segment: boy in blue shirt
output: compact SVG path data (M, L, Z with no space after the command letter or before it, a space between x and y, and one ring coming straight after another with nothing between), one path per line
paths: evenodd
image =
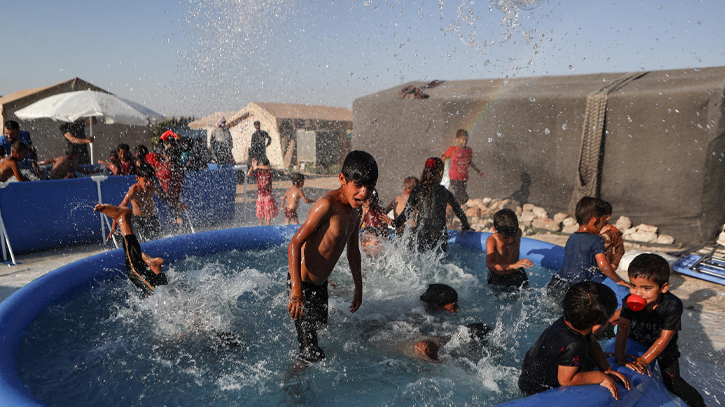
M681 328L681 318L683 311L683 305L680 299L669 291L669 279L670 267L665 259L655 254L645 253L637 256L629 265L628 274L630 281L630 295L637 295L645 299L646 305L641 311L634 311L627 306L628 295L623 301L621 314L619 319L615 347L615 355L617 363L643 374L651 375L647 366L657 359L665 387L692 407L705 406L703 398L698 391L682 379L679 368L678 332ZM626 354L627 340L628 336L650 347L643 355L635 357Z
M580 226L578 230L569 237L566 244L563 265L560 271L552 276L552 280L548 286L549 291L564 291L572 284L583 281L589 281L602 282L607 276L620 285L628 287L628 283L619 277L613 269L607 259L603 241L599 233L604 223L605 210L603 202L599 199L590 197L584 197L577 203L575 217Z
M630 382L624 375L611 369L607 361L608 354L603 351L593 335L614 320L614 314L618 304L616 296L612 289L600 283L586 281L573 284L564 297L563 306L564 316L546 329L525 356L518 384L521 391L528 396L553 388L576 385L598 384L608 389L615 399L619 399L619 389L614 381L619 381L630 391Z

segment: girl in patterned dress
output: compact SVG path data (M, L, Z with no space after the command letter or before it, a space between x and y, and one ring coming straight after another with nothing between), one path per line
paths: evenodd
M272 194L272 173L269 167L269 160L263 157L261 160L253 159L252 164L248 172L249 177L252 173L256 173L258 188L258 197L256 203L256 215L259 219L259 225L263 226L263 221L265 218L269 227L272 218L278 215L277 203Z

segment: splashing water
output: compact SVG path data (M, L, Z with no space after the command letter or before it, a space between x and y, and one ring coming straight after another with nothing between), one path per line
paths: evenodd
M485 282L485 254L451 247L448 255L412 254L389 243L384 254L363 260L364 297L362 308L354 315L347 311L354 291L347 261L340 262L331 277L337 287L330 289L330 327L321 333L321 345L328 355L325 362L304 368L296 360L297 343L292 322L286 312L286 246L257 252L234 252L177 262L168 270L171 285L158 288L154 296L143 300L125 278L102 284L48 308L29 328L19 354L20 375L36 397L56 405L127 405L132 402L144 405L200 405L234 403L314 404L318 405L363 404L480 403L492 404L520 397L516 382L523 354L547 325L559 316L558 306L547 302L538 287L514 293L492 291ZM431 283L447 283L458 290L460 313L427 312L418 297ZM415 357L411 347L418 340L432 336L450 339L442 349L441 363L426 363ZM474 347L464 325L482 321L495 328L486 347ZM550 277L548 269L529 269L532 285L541 287Z

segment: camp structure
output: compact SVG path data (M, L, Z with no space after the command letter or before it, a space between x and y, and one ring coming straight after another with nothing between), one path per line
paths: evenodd
M636 224L645 223L659 226L662 233L670 234L685 243L714 239L718 228L725 220L725 121L723 117L725 67L552 77L449 81L427 89L424 82L414 82L356 99L353 106L354 123L352 148L366 150L374 155L381 170L378 185L383 201L399 193L404 178L410 175L420 176L426 157L439 157L454 143L457 129L468 129L473 163L485 173L485 180L471 169L467 192L473 197L511 198L545 207L552 213L569 211L581 196L598 196L614 205L613 219L626 215ZM428 94L428 98L402 98L402 96ZM418 89L418 93L402 90L409 86Z
M82 90L92 90L105 93L109 92L79 78L75 78L50 86L18 91L0 98L0 115L3 123L8 120L16 120L20 125L20 129L29 131L33 144L37 151L39 161L65 155L67 143L59 128L64 122L48 119L21 120L14 113L19 110L42 99L58 94ZM151 134L147 126L131 126L119 124L105 124L102 117L97 117L98 123L93 126L94 146L95 158L108 159L111 150L115 150L119 143L126 143L133 147L138 144L148 144ZM91 135L86 127L86 136Z
M327 166L340 163L349 151L349 134L352 128L352 111L346 108L292 104L251 102L239 111L231 112L217 112L189 124L190 129L206 129L210 138L219 118L224 117L231 133L233 141L232 153L236 163L246 163L252 135L255 131L253 123L259 120L261 130L266 131L272 140L266 151L272 168L285 169L297 163L308 163L315 166Z

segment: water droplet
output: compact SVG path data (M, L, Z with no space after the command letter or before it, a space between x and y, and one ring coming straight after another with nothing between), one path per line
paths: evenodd
M631 123L632 123L632 120L630 116L628 114L627 117L627 121Z
M535 102L535 98L534 97L530 97L529 99L531 102Z
M550 130L547 128L545 128L544 133L545 135L549 135L550 134Z
M562 130L566 130L567 128L567 123L564 123L562 126Z

